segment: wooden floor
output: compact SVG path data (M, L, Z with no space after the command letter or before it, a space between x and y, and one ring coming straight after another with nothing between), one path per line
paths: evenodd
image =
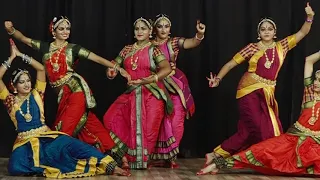
M195 175L198 169L203 165L204 159L181 159L177 161L179 162L180 168L174 170L162 168L153 168L149 170L131 170L132 175L131 177L109 176L98 176L87 178L74 178L73 180L77 179L86 180L117 180L115 179L124 180L172 180L218 180L283 180L287 179L296 180L309 180L320 179L320 178L300 177L288 177L270 176L266 176L255 173L249 170L235 171L225 174L198 176ZM8 159L0 158L0 180L18 180L31 179L35 180L46 179L42 177L24 177L8 176L6 166L7 168Z

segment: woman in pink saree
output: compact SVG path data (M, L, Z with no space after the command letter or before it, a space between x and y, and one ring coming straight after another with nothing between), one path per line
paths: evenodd
M126 92L117 98L104 115L104 125L111 132L111 136L115 142L123 142L128 148L127 154L128 164L128 168L135 169L146 169L148 166L149 155L153 153L158 136L160 126L166 113L172 112L172 104L165 91L164 85L161 80L167 76L171 71L170 65L161 51L149 41L152 31L152 26L145 18L138 18L134 24L134 32L137 42L132 45L128 45L123 48L118 57L114 60L115 68L106 70L108 78L114 78L117 73L114 69L118 66L123 67L131 76L132 81L128 84L128 88Z

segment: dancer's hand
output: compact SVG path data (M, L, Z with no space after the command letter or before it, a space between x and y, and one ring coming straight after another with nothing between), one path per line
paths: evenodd
M11 21L5 21L4 24L5 28L8 33L13 33L14 29L13 24Z
M219 84L221 79L216 76L217 75L213 76L212 72L210 72L210 78L208 77L206 77L209 82L209 87L214 88L212 87L217 87Z
M107 76L109 79L113 79L117 76L118 72L113 68L107 68L106 72Z
M142 85L151 83L155 81L155 77L153 75L148 77L135 80L132 80L130 83L130 85Z
M170 62L171 69L174 70L176 69L176 64L174 62Z
M310 5L308 1L307 4L305 8L305 11L308 17L309 18L313 18L313 17L315 14Z
M197 32L199 35L203 35L205 32L205 30L206 26L199 21L201 20L197 20L197 25L196 26Z
M15 44L15 43L10 37L9 42L10 40L11 50L11 57L14 53L14 57L19 56L17 57L21 57L23 55L19 50Z

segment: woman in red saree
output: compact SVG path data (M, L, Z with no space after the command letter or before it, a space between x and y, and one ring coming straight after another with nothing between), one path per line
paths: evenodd
M314 15L312 8L307 4L305 9L307 16L306 21L298 32L279 41L274 41L276 33L276 24L270 19L266 18L261 20L257 27L259 43L251 43L234 56L232 60L225 64L217 76L208 78L210 87L217 87L221 79L233 68L247 59L249 64L248 71L244 74L239 83L236 97L238 101L240 116L238 124L238 131L232 136L217 147L211 153L207 153L205 166L209 164L213 161L218 165L223 162L223 158L227 158L236 153L249 147L254 144L275 136L279 136L282 132L281 124L278 115L278 107L274 95L277 76L286 56L287 52L293 48L302 39L309 33Z
M166 113L172 112L172 104L165 90L164 84L161 80L165 78L171 71L170 65L161 51L149 41L152 31L152 26L145 18L139 18L134 23L134 32L137 42L132 45L128 45L124 47L114 62L116 67L121 66L130 74L132 81L126 92L117 98L104 115L104 126L113 133L114 142L122 141L129 149L127 153L127 158L131 169L146 169L151 155L154 151L158 136L160 126ZM117 74L112 70L107 70L107 74L109 78L113 78Z
M305 86L302 105L302 110L299 119L288 130L285 134L269 139L254 145L249 148L226 159L223 167L236 169L245 168L249 168L265 174L274 175L300 175L309 174L320 175L320 119L319 115L320 109L320 70L316 71L315 75L315 79L312 80L313 66L320 58L320 51L311 55L306 58L304 74L304 84ZM204 173L208 172L215 173L219 170L216 168L216 164L213 163L203 170Z
M113 67L113 64L109 61L76 44L72 44L65 41L69 38L71 26L70 22L66 17L60 16L59 18L55 17L50 24L49 29L53 36L54 41L50 43L36 40L24 36L21 32L14 28L12 22L8 21L5 22L5 27L8 33L17 39L31 47L39 51L43 54L42 60L51 86L59 93L58 98L59 105L57 114L53 129L60 131L77 138L95 147L104 153L108 152L110 150L113 158L120 162L124 155L127 148L117 146L111 138L108 131L103 126L101 122L91 110L96 104L95 100L88 85L83 78L83 77L76 73L72 66L78 58L85 58L108 67ZM130 77L124 69L118 68L122 75L130 80Z

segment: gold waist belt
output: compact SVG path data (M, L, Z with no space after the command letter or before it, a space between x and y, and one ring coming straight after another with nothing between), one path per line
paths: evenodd
M51 131L49 127L45 125L44 126L34 129L31 130L18 133L18 134L17 138L20 139L26 139L37 136L38 135L39 135L44 132Z
M261 77L255 73L250 73L252 78L261 83L268 84L266 85L276 86L276 80L271 80Z
M67 73L65 76L58 80L54 82L50 82L50 85L54 88L61 86L67 83L70 78L72 77L72 73Z

